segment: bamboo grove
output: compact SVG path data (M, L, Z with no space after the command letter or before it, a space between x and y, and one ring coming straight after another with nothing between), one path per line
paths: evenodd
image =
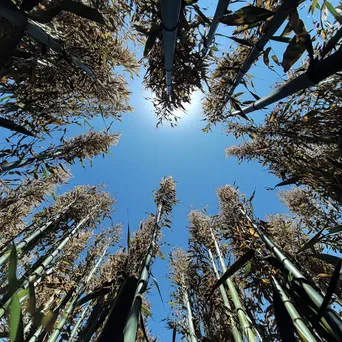
M120 244L124 227L113 223L112 215L116 201L104 186L79 185L57 196L55 191L68 183L74 163L96 162L96 156L108 154L119 141L120 134L111 131L112 124L131 112L129 78L136 78L142 66L145 71L143 85L151 91L158 126L167 121L173 128L179 119L175 113L190 101L197 90L203 94L204 132L210 134L215 125L224 125L228 135L233 135L238 143L227 147L226 155L242 162L256 160L281 180L270 191L286 185L290 188L277 194L290 213L259 218L254 214L253 195L249 199L234 186L226 185L217 189L219 209L213 216L204 209L190 211L188 218L189 239L186 248L173 247L169 257L169 280L171 287L167 325L172 331L173 340L195 341L342 341L341 267L342 193L341 124L342 8L336 1L258 0L247 2L219 0L208 16L205 1L179 0L107 0L1 0L0 6L0 125L2 134L0 156L1 195L0 200L0 338L11 341L99 341L158 341L148 326L153 310L147 295L153 286L161 291L151 269L163 246L162 229L171 228L172 209L177 204L175 180L164 177L154 192L155 211L143 220L133 233L128 226L126 247ZM281 80L268 95L258 95L256 67L278 75ZM100 116L105 128L96 132L94 123ZM71 137L76 126L84 133ZM223 28L226 34L217 34L218 28Z

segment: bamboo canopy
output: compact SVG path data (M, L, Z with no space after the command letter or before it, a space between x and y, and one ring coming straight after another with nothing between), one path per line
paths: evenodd
M304 90L320 82L339 71L342 69L342 48L340 47L337 51L326 58L309 67L308 71L293 79L288 82L272 93L264 97L241 109L244 114L247 114L263 108L274 103L299 91ZM237 110L231 113L232 116L239 115L240 110Z
M219 0L213 19L210 26L208 35L205 39L203 52L206 54L209 47L211 45L215 35L217 29L219 24L219 18L220 18L224 15L227 8L230 2L230 0Z
M276 32L279 28L284 22L288 16L290 11L301 2L298 0L284 0L282 4L269 22L266 28L264 35L257 41L243 65L240 70L237 74L234 82L230 90L228 95L225 100L225 104L227 103L234 92L236 88L241 82L244 76L249 70L260 54L263 50L265 46Z
M172 70L174 54L176 44L177 36L177 32L180 13L181 7L181 0L174 0L176 1L168 0L161 0L161 15L163 31L164 52L164 56L166 76L166 83L168 94L170 97L172 89Z

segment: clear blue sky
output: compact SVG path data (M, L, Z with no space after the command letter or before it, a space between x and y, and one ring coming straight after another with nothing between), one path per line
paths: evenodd
M201 131L204 125L200 100L203 94L195 92L191 105L187 107L187 114L183 116L177 128L171 128L167 123L156 129L156 121L151 103L144 98L149 95L143 88L141 76L145 73L142 69L140 77L129 82L132 93L131 104L135 109L134 113L125 115L122 122L115 122L111 131L122 133L120 143L112 149L114 156L108 155L104 158L100 157L95 158L92 169L87 161L85 170L78 163L72 168L73 178L68 185L62 187L60 193L78 184L96 184L103 183L107 185L107 191L111 192L118 202L115 206L116 211L113 216L114 221L122 223L126 235L128 211L131 229L138 229L139 221L146 217L145 212L155 212L155 207L152 197L152 190L157 188L162 177L172 175L177 183L177 196L180 203L174 208L172 230L164 229L164 241L171 245L163 248L164 260L157 259L152 270L160 285L164 300L165 310L161 302L157 291L154 287L148 296L152 304L153 319L149 319L149 327L154 335L160 337L161 341L171 341L171 333L161 320L166 317L168 312L169 282L166 278L168 265L168 254L173 246L187 246L187 215L191 206L200 209L207 205L209 214L217 213L217 200L215 192L219 186L236 182L244 193L249 197L256 189L256 194L253 202L256 215L262 218L267 214L285 212L286 210L277 199L275 191L267 191L266 187L274 186L279 181L256 163L244 163L239 165L234 158L225 158L224 148L235 143L234 138L225 134L225 127L221 125L214 128L213 132L206 134ZM280 77L268 70L261 60L253 70L258 95L262 96L270 92L270 84L281 81ZM216 1L200 1L199 6L208 8L207 14L212 15L215 9ZM231 43L221 37L217 41L221 44L220 49L227 49ZM95 119L94 123L95 129L103 129L103 119ZM75 135L82 132L82 128L74 128L69 133ZM285 45L275 47L277 43L272 43L273 49L285 49ZM221 26L219 32L229 34L229 30ZM253 117L262 119L264 113L260 111ZM122 244L127 240L124 236Z

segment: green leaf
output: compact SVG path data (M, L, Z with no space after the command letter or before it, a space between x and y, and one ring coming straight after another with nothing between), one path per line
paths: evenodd
M101 24L105 24L105 21L102 15L96 10L79 2L77 2L70 0L64 0L61 4L61 8L66 11L71 12L79 16L96 22Z
M265 21L268 18L274 15L274 13L266 9L252 6L247 6L240 9L232 14L224 16L218 20L227 25L231 26L248 25L257 23L261 21Z
M270 38L272 40L285 43L290 43L292 40L292 38L286 37L276 36L274 36Z
M238 271L249 261L253 258L255 254L255 250L249 250L232 265L228 268L226 272L222 275L220 279L217 280L215 284L214 284L208 297L211 297L215 290L221 286L224 282Z
M245 274L246 276L250 273L252 264L251 265L251 261L247 262L247 263L245 267Z
M292 66L302 55L306 49L306 46L303 40L298 38L297 34L296 36L292 38L290 43L287 48L283 56L283 60L282 65L285 73L286 72L292 67Z
M311 248L318 242L323 238L322 234L325 229L326 228L323 228L316 234L306 243L298 250L297 254L302 252L310 248Z
M216 51L215 52L219 51L217 47L213 45L213 46L210 47L211 52L212 51Z
M158 281L157 280L153 275L151 272L150 274L153 280L154 284L155 284L159 294L161 300L163 304L164 303L161 292Z
M226 37L242 45L248 46L251 47L255 47L253 46L255 45L248 41L248 40L235 37L231 36Z
M4 128L30 136L34 137L35 135L34 133L29 131L25 128L17 124L10 120L4 118L0 118L0 126Z
M333 294L335 291L338 284L339 279L341 271L342 263L342 258L339 258L339 259L336 264L334 271L329 282L329 284L322 304L318 311L316 319L318 324L318 322L319 322L326 311L328 307Z
M141 311L140 313L140 326L143 333L144 338L146 342L149 342L149 340L146 332L144 320Z
M331 255L323 253L319 254L320 253L315 253L308 255L314 257L326 262L335 266L337 262L340 258L336 256Z
M145 44L144 53L144 57L146 57L152 48L155 43L155 42L161 31L160 26L153 24L149 32L148 31L148 36L147 40Z
M10 341L13 342L24 342L23 326L21 309L19 299L17 294L15 292L12 297L11 301L10 310L10 325L9 329L10 333Z
M263 60L265 64L265 65L269 67L269 52L271 51L271 47L268 47L263 53Z
M324 5L326 6L329 11L340 24L342 24L342 16L338 13L333 5L328 1L324 1Z
M312 4L311 4L309 12L312 12L310 13L314 14L314 12L318 5L318 0L312 0Z
M127 246L129 252L130 249L130 245L131 241L130 230L129 222L128 221L128 225L127 238Z
M12 293L16 290L17 286L17 278L16 274L17 268L17 251L15 246L13 243L12 247L9 260L8 275L8 284L10 291L14 291Z
M25 297L29 295L29 288L25 288L27 289L23 289L17 292L18 297L20 301L24 299Z

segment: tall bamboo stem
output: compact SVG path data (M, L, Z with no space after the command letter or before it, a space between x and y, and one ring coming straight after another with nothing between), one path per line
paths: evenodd
M230 321L230 323L232 327L232 331L233 337L235 342L243 342L243 340L237 327L234 319L231 315L232 310L224 285L220 285L219 289L220 291L223 302L229 313ZM221 279L218 271L216 265L213 255L210 249L207 249L210 259L211 260L213 269L217 279Z
M147 254L142 272L139 279L134 300L128 317L126 325L124 329L124 342L134 342L136 337L137 330L139 319L142 302L142 296L146 289L149 281L151 261L152 261L155 248L157 241L159 226L161 220L162 210L162 205L159 203L158 207L150 245Z
M242 329L244 334L249 342L257 342L255 335L251 326L250 326L248 318L246 313L241 302L237 291L233 282L231 278L228 278L226 281L237 315ZM218 244L211 226L210 227L211 235L215 246L216 252L219 258L220 264L223 272L226 272L227 268L224 261L221 251Z
M82 310L82 311L75 324L72 330L68 341L71 342L76 341L75 337L82 322L85 317L89 307L90 303L88 303Z

